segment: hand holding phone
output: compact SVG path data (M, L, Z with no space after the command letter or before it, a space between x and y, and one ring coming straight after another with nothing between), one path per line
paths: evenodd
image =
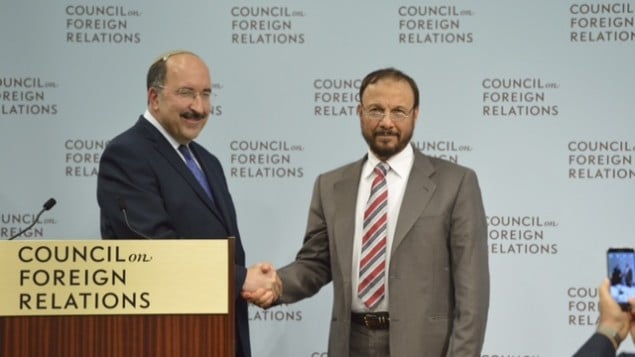
M631 308L628 302L629 298L635 297L635 282L634 278L635 258L635 250L632 248L609 248L607 252L607 273L611 284L610 289L612 296L624 311L630 311Z

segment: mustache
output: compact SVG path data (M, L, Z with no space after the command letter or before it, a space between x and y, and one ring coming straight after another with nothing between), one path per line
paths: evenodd
M374 136L385 136L390 135L399 137L400 136L399 132L392 130L387 130L377 129L379 130L375 130L373 133Z
M205 119L207 116L207 114L199 113L191 111L189 112L185 112L181 113L181 115L183 118L190 119L194 119L198 120Z

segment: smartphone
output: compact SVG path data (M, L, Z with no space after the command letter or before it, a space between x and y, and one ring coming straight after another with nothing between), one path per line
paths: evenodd
M633 248L609 248L607 251L607 273L611 284L610 289L612 297L616 300L623 310L630 311L630 306L627 299L635 296L635 283L634 279L635 259L635 252Z

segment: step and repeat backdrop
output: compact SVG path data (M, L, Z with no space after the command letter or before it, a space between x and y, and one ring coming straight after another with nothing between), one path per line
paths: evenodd
M234 199L249 264L267 260L279 267L291 261L302 242L313 181L319 173L360 158L366 150L355 111L361 77L375 69L392 66L411 74L421 89L421 114L412 141L418 150L473 168L478 173L488 217L491 282L491 305L482 357L509 356L549 357L571 355L594 330L598 318L597 287L606 273L606 248L613 246L635 247L635 108L635 4L631 1L450 1L282 0L86 1L4 0L0 14L0 131L3 139L0 154L0 239L6 239L28 225L50 196L58 201L22 239L99 239L99 213L96 201L96 178L101 153L112 137L131 126L146 107L145 77L148 66L158 55L172 49L188 49L199 54L208 63L213 79L213 116L198 141L221 159ZM249 308L254 356L326 357L332 292L328 285L317 295L299 303L266 310ZM635 349L629 340L622 348Z

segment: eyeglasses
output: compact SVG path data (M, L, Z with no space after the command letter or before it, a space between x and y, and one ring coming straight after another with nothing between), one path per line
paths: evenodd
M382 109L378 108L369 108L371 109L362 108L363 114L369 119L376 121L380 121L386 116L386 111ZM407 111L400 109L389 110L389 117L391 120L396 122L405 120L413 113L414 109L413 107L411 110Z
M206 102L210 102L212 94L211 90L205 90L201 92L197 92L190 88L182 87L175 90L174 94L182 99L192 101L196 100L197 96L201 98L202 101ZM156 86L156 88L162 89L166 89L166 86Z

